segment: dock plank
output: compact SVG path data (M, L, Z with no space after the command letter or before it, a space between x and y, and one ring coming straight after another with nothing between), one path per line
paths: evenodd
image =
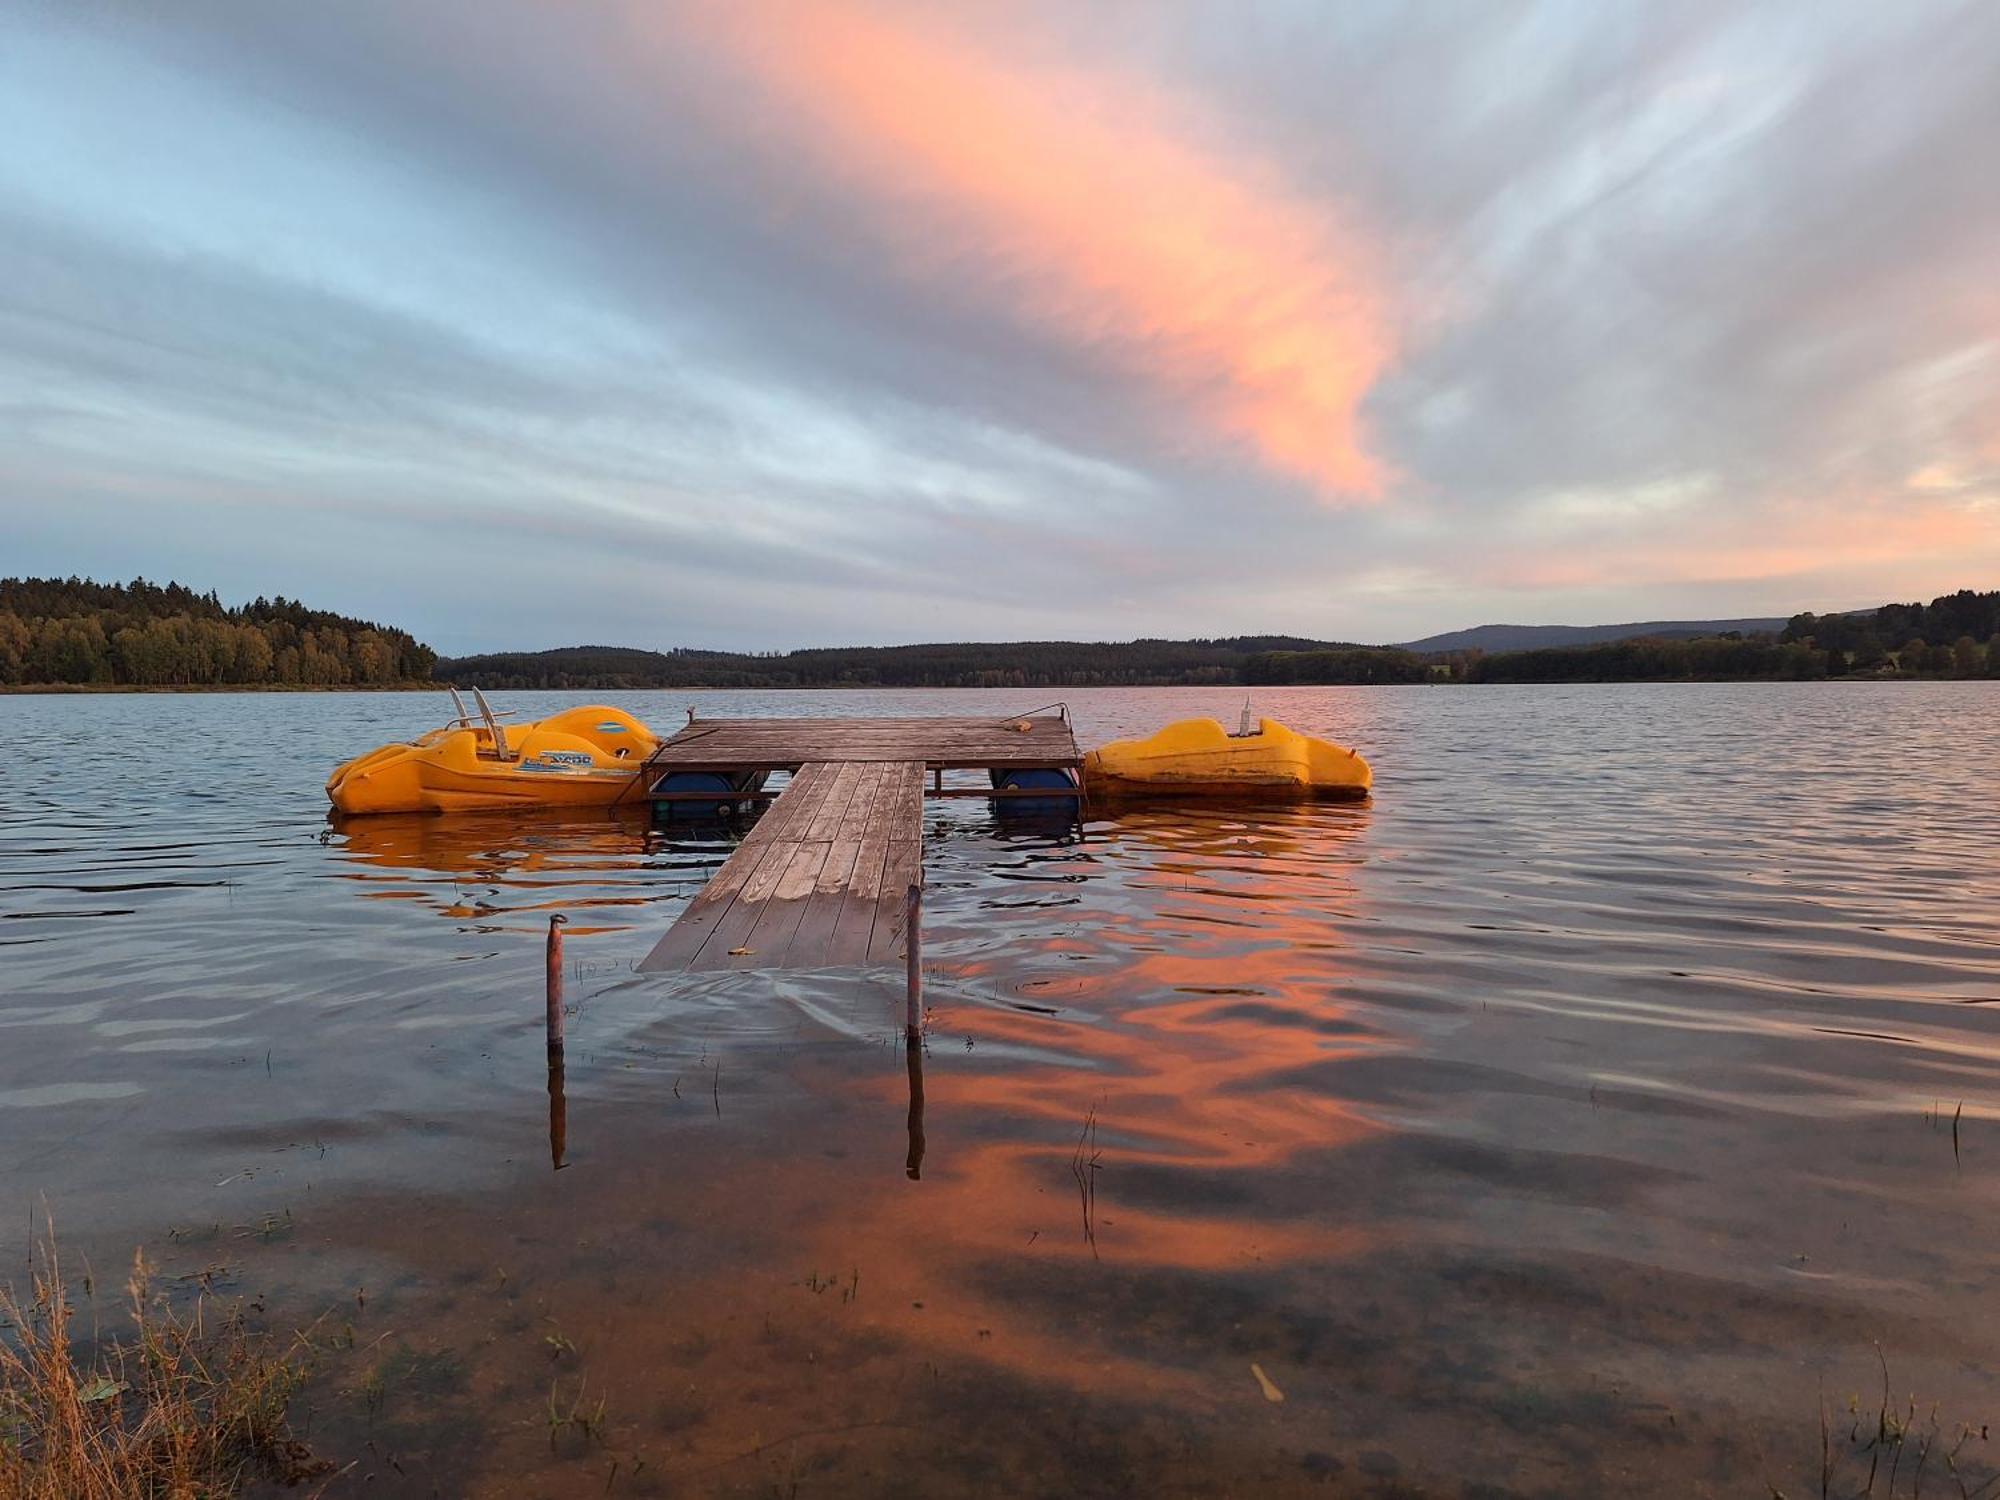
M838 966L829 960L829 947L860 850L859 838L838 840L829 845L821 871L783 961L787 968L822 968Z
M762 769L817 763L917 761L929 769L978 768L1003 769L1080 765L1081 759L1070 725L1061 716L1044 714L1019 717L970 718L942 717L884 719L803 718L779 719L696 719L658 748L649 765L660 770L710 769L715 770Z
M680 918L650 953L640 968L655 970L686 967L697 955L767 856L786 845L784 835L795 816L816 802L815 784L823 773L820 767L805 766L683 912Z
M877 902L868 953L869 963L892 963L903 957L908 915L907 892L911 886L922 884L921 842L914 839L892 839L889 843L881 877L882 898Z
M760 904L757 917L741 945L745 952L726 951L718 962L722 967L736 969L783 967L794 937L808 906L808 901L832 845L826 842L796 844L768 899Z
M852 801L861 778L864 762L844 762L834 768L833 782L815 810L803 836L808 842L831 843L843 815Z
M892 906L899 912L905 903L908 883L892 884L889 872L893 846L899 842L920 847L923 767L910 762L884 767L883 782L870 808L857 853L855 868L826 948L829 967L893 961L897 954L874 942L874 931L885 909Z

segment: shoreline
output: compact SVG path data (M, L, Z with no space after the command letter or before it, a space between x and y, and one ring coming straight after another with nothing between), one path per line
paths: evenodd
M1549 679L1496 682L1441 680L1411 683L1331 682L1262 683L1166 682L1022 685L849 683L724 685L689 684L483 687L491 693L591 693L612 694L669 692L736 693L868 691L873 692L995 692L1130 690L1217 690L1255 694L1273 689L1328 688L1392 689L1397 688L1506 688L1566 686L1823 685L1862 683L1975 682L1999 680L1994 677L1893 673L1812 678L1737 677ZM0 696L173 695L214 695L284 693L327 694L390 694L442 692L451 686L470 691L466 684L409 681L400 683L359 685L263 684L148 685L134 684L0 684Z

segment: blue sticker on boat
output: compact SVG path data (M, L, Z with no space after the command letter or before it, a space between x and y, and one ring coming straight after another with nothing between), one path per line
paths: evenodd
M597 725L596 729L600 732L613 734L626 732L624 725L616 722L605 722Z

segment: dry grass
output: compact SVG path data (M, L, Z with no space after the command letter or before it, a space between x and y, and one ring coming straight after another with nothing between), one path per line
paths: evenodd
M287 1407L308 1373L310 1347L302 1337L283 1347L246 1326L239 1309L214 1307L205 1295L178 1309L155 1290L142 1252L129 1279L131 1330L119 1339L78 1343L71 1333L75 1313L52 1236L38 1255L25 1304L13 1288L0 1289L0 1496L7 1500L177 1500L229 1496L254 1477L291 1484L329 1471L288 1431Z

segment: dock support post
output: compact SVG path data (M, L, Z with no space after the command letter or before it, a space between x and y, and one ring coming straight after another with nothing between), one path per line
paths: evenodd
M552 1053L561 1053L565 1044L565 1025L563 1001L563 957L561 928L568 919L558 912L550 917L546 949L546 1026L548 1050Z
M906 1067L909 1093L908 1097L906 1175L911 1180L919 1180L926 1147L924 1128L925 1103L922 1058L922 1041L917 1037L911 1036L906 1039Z
M563 1049L558 1045L551 1045L548 1051L547 1082L549 1109L549 1139L552 1169L560 1171L565 1166L566 1134L565 1060Z
M908 888L906 900L906 931L905 935L907 980L906 1039L913 1043L920 1038L922 1022L921 914L921 885L913 882Z

